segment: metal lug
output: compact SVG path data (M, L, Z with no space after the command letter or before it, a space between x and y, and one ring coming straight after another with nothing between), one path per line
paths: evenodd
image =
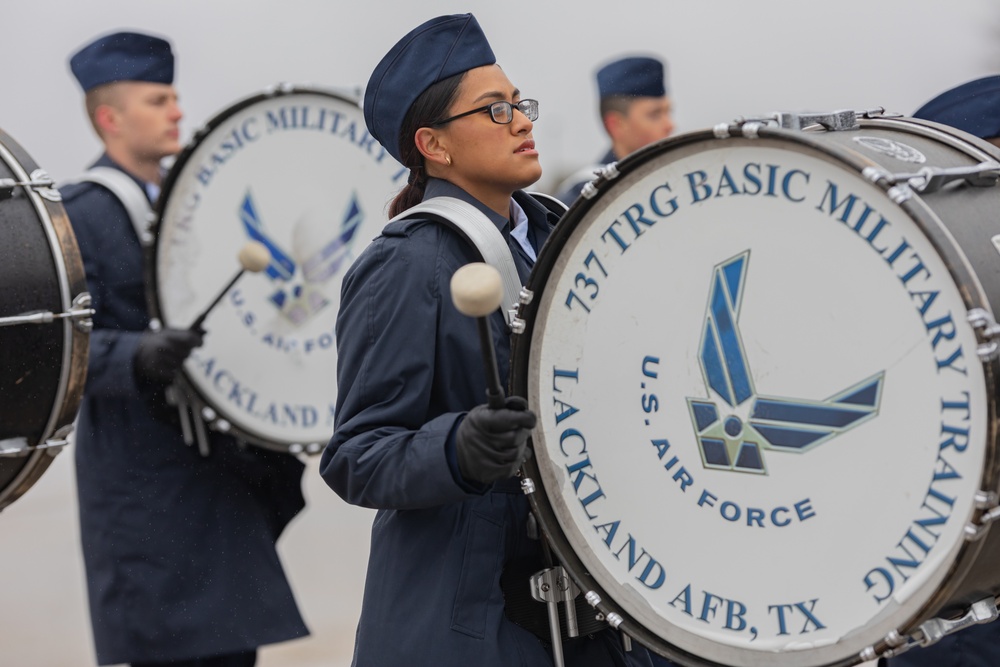
M822 113L802 113L778 112L774 114L779 126L786 129L801 130L814 125L820 125L830 131L837 131L854 130L859 128L856 111L848 109Z

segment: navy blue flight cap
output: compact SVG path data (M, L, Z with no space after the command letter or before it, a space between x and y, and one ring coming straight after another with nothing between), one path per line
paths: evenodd
M163 39L150 35L133 32L119 32L98 38L75 53L70 60L71 70L85 92L104 84L120 81L143 81L157 83L172 84L174 76L174 57L169 43Z
M925 104L914 113L914 117L949 125L984 139L1000 136L1000 75L994 75L968 82L946 91Z
M612 62L599 69L596 74L600 98L612 96L643 97L661 97L666 95L666 89L664 65L659 59L648 57L627 57Z
M433 84L460 73L479 67L496 63L496 58L478 22L471 13L436 17L418 26L396 43L377 65L370 78L364 96L364 116L369 131L397 161L402 162L399 147L399 137L405 116L416 99Z

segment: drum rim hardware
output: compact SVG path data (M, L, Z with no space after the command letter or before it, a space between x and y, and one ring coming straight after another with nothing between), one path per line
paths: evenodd
M522 307L530 305L534 297L534 292L526 287L522 287L518 295L517 303L513 304L510 313L510 328L512 334L520 334L524 333L526 326L526 321L517 315Z
M0 457L23 457L38 451L47 451L51 456L55 456L61 449L69 444L68 436L73 431L72 424L59 430L53 437L35 445L28 444L27 438L22 436L0 440Z
M74 325L81 331L88 332L92 330L93 326L92 316L97 312L91 307L92 300L89 292L83 292L74 297L70 310L59 313L54 313L50 311L32 311L12 316L0 317L0 327L28 324L48 324L60 319L67 319L72 320Z
M990 525L1000 518L1000 496L994 491L981 490L975 494L975 507L977 511L982 513L976 518L971 520L964 528L965 541L974 542L981 540L985 535Z
M845 131L860 129L859 119L901 117L902 115L885 111L885 107L876 107L871 109L856 110L846 109L824 112L801 113L780 111L757 117L738 117L729 123L721 123L714 126L712 132L716 138L723 139L735 136L744 136L748 138L755 138L760 127L765 126L797 131L805 130L819 126L828 131Z
M973 308L968 311L967 320L976 332L981 343L977 350L977 354L982 362L986 363L1000 357L1000 343L996 340L1000 335L1000 326L989 312L983 308Z
M918 646L926 647L936 643L944 637L974 625L995 621L1000 615L997 605L997 599L993 597L986 597L971 604L962 615L954 619L935 617L921 623L913 633L906 635L893 631L884 637L885 649L879 650L870 645L858 654L860 661L873 661L882 658L896 657Z
M962 180L974 187L995 187L1000 179L1000 163L993 161L985 161L976 166L943 168L925 167L915 172L893 173L877 167L866 167L861 175L877 185L902 186L922 194L935 192L955 181Z
M848 131L860 129L860 119L879 119L902 118L902 114L887 111L883 106L859 110L845 109L828 112L802 113L794 112L775 112L761 116L749 117L738 117L731 122L715 124L709 131L716 139L726 139L740 136L751 139L758 138L760 129L765 127L784 130L799 131L821 128L830 131ZM596 197L604 184L617 179L620 175L617 162L612 162L595 171L595 177L584 185L578 201L590 201ZM701 133L689 133L686 138L678 137L665 139L638 150L627 158L629 164L650 153L663 144L689 140Z
M616 179L620 174L617 166L617 162L611 162L595 172L595 179L585 184L581 192L582 197L589 200L594 198L599 193L599 187L602 183Z
M49 201L58 202L62 200L61 195L55 186L55 182L44 169L35 169L30 174L28 180L18 180L6 178L0 179L0 199L9 198L17 187L30 188Z

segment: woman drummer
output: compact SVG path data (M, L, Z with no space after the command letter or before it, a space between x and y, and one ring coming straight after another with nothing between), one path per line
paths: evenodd
M504 667L553 664L544 605L530 601L528 575L546 567L538 540L529 536L529 506L515 478L535 418L521 398L509 397L505 409L481 406L487 384L475 322L457 311L450 298L450 277L464 264L483 260L475 247L447 225L425 213L392 221L360 256L344 278L338 325L338 388L336 430L320 462L326 482L347 502L380 510L374 522L365 592L353 664L392 667L412 665ZM364 111L370 133L410 171L410 180L389 207L392 217L421 202L444 195L469 203L496 225L508 243L522 282L558 217L521 190L540 178L541 169L532 133L538 102L524 98L499 66L476 18L468 14L433 18L404 36L377 65L366 89ZM651 665L649 653L637 644L627 652L617 632L606 629L562 643L568 665ZM506 324L499 310L489 317L501 378L508 373L510 350Z

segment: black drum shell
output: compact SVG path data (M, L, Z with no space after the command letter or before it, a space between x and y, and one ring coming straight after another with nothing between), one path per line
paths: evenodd
M0 439L25 438L29 447L43 446L49 438L64 438L76 415L84 389L88 355L89 332L69 319L59 319L45 324L28 324L0 327L3 362L0 366L0 403L3 407L3 418L0 422ZM6 234L4 262L0 262L0 281L6 287L0 299L0 317L9 317L34 311L65 312L73 298L87 291L84 267L69 221L54 189L46 189L47 196L39 196L18 185L0 204L0 233ZM0 457L0 509L16 500L41 476L58 450L39 449L25 455ZM38 171L38 166L21 146L7 134L0 130L0 142L5 150L5 159L0 161L0 178L22 181Z

